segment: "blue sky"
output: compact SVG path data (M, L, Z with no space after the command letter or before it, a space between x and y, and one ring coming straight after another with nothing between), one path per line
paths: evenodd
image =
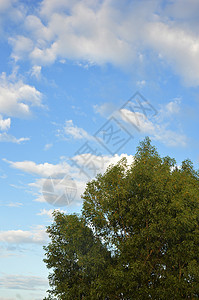
M44 254L42 247L49 241L44 228L52 222L51 214L54 208L68 213L81 212L81 194L84 190L86 182L92 178L99 172L103 172L110 163L115 163L124 156L131 163L138 144L145 136L149 136L161 155L174 157L179 165L183 159L189 158L193 161L195 168L199 167L198 115L199 111L199 28L198 24L199 2L195 0L177 0L173 1L147 0L140 1L114 0L95 1L89 0L52 0L34 1L0 0L0 188L1 192L0 197L0 300L22 299L29 300L42 300L48 287L48 271L42 261Z

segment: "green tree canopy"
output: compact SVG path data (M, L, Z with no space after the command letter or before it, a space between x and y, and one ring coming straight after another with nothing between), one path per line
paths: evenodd
M58 212L54 213L54 222L47 230L51 239L49 245L45 247L47 267L53 270L49 277L51 289L48 299L148 299L194 299L199 298L199 173L195 171L191 162L186 160L177 168L175 160L168 157L161 158L156 149L147 137L138 147L131 166L127 166L127 161L123 159L115 165L109 167L103 175L99 174L95 179L88 183L83 196L83 207L81 216L73 215L65 215Z

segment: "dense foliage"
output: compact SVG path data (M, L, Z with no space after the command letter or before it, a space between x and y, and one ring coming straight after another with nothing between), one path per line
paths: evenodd
M199 299L199 173L194 170L192 163L188 160L183 161L180 167L176 165L175 160L168 157L161 158L147 137L139 146L135 155L133 164L129 167L125 159L121 160L117 165L109 167L103 175L99 175L89 183L82 197L84 201L81 216L73 215L65 215L58 212L54 213L54 222L47 230L51 239L49 245L45 247L47 268L53 268L49 278L51 288L48 299L138 299Z

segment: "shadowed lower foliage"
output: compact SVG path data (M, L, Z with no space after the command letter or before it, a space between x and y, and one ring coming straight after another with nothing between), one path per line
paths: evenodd
M48 299L92 299L111 299L158 299L198 299L199 293L199 173L194 170L192 163L188 160L183 161L180 167L176 167L176 161L168 157L161 158L147 137L139 146L135 155L133 164L128 167L125 159L121 160L117 165L109 167L104 175L99 175L88 184L82 197L84 201L81 216L73 215L65 215L58 212L54 213L54 222L47 230L51 239L49 245L45 248L46 254L45 263L52 272L49 276L50 289Z

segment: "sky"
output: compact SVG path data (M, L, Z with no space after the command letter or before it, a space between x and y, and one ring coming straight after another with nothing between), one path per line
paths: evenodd
M86 0L35 0L0 0L0 201L0 300L42 300L48 287L48 271L43 261L44 255L43 246L49 242L45 229L52 223L52 213L54 209L67 213L80 213L82 203L81 196L87 183L99 173L103 173L110 164L114 164L121 158L126 157L129 164L133 161L133 156L140 141L149 136L161 155L174 157L178 165L185 159L189 158L193 162L195 169L199 169L199 142L198 138L199 118L199 0L131 0L102 0L98 1Z

